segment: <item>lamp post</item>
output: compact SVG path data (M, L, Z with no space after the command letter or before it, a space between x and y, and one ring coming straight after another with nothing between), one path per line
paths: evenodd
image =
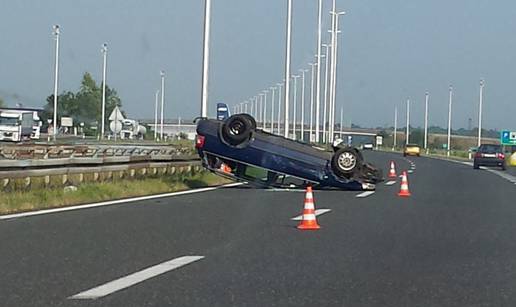
M452 85L450 85L449 88L449 101L448 120L448 126L447 145L447 156L450 156L451 135L451 123L452 109L453 89Z
M392 151L394 151L396 147L397 143L397 121L398 123L397 117L398 115L397 106L395 106L394 122L394 127L393 144Z
M482 115L483 95L484 81L482 78L480 81L479 106L479 110L478 125L478 140L477 145L479 146L481 145L482 127Z
M296 136L296 115L297 97L297 79L301 76L297 75L293 75L292 77L294 81L294 85L293 102L293 121L292 119L293 125L293 137L294 141L297 137Z
M155 96L155 109L154 126L154 140L157 141L157 128L158 112L158 108L159 92L161 91L157 90L156 89ZM115 136L117 132L115 130Z
M309 122L310 126L309 127L309 142L313 141L312 140L313 128L313 114L314 94L314 67L318 64L316 63L309 63L309 64L311 67L311 81L310 100L310 118Z
M264 104L263 102L263 116L262 114L263 122L263 129L265 130L267 126L266 127L267 119L267 96L268 90L264 90L262 95L263 95L264 99L263 97Z
M276 88L274 87L270 87L271 93L272 91L271 102L271 124L270 133L274 133L274 110L275 98L275 94Z
M426 153L427 155L428 153L428 108L429 98L429 94L427 91L425 94L425 110L424 135L424 146Z
M332 80L330 84L332 88L331 92L330 101L330 137L331 137L330 141L333 141L334 136L335 118L336 97L337 79L337 73L338 51L338 33L340 33L339 28L339 16L345 14L345 12L335 12L335 0L334 1L334 10L331 12L334 17L334 28L332 31L332 70L333 68L332 75Z
M329 58L329 50L330 44L324 44L321 46L325 47L325 67L324 88L324 97L323 118L323 143L327 143L327 131L326 127L327 121L327 114L328 82L328 64L330 59Z
M302 74L302 84L301 103L301 126L300 130L301 134L301 140L304 141L304 121L305 117L304 113L305 101L305 73L309 71L305 69L301 69L299 70Z
M290 83L291 69L290 67L291 63L290 57L291 59L291 47L292 9L292 0L287 0L287 15L286 38L286 45L285 68L285 82L284 105L285 110L284 115L284 137L288 139L289 127L289 111L290 89ZM278 109L281 110L281 108Z
M406 108L406 144L409 144L410 132L410 99L407 99Z
M278 105L277 124L277 134L280 135L281 133L281 121L280 123L281 115L281 108L282 92L282 88L283 84L281 83L277 83L278 89Z
M205 0L204 23L203 49L203 62L202 77L201 100L201 117L207 117L208 90L209 68L209 64L210 30L211 8L211 0Z
M322 0L318 0L318 24L317 47L317 65L316 88L316 111L315 118L316 116L315 125L316 125L315 130L315 142L319 143L320 119L320 96L321 90L320 92L321 74L321 40L322 8Z
M105 118L106 98L106 76L107 56L107 43L103 43L101 51L103 55L103 71L102 92L102 103L101 118L102 122L101 127L101 137L99 138L103 139L105 134Z
M57 119L58 97L58 82L59 60L59 43L60 29L59 25L54 25L53 28L53 35L54 33L56 43L55 48L55 59L54 92L54 101L53 124L53 138L54 142L56 140L57 130Z
M164 116L164 98L165 98L164 94L165 94L164 90L165 78L165 74L164 70L162 70L160 71L161 81L161 107L160 116L161 114L160 123L160 140L163 140L163 136Z

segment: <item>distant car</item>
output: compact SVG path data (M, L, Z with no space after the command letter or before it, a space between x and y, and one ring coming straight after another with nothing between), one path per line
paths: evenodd
M502 170L506 170L506 166L505 155L503 149L501 145L489 144L482 144L478 149L474 157L473 168L478 170L480 166L500 166Z
M374 149L374 145L371 143L366 143L362 145L362 149L365 150L372 150Z
M314 187L329 188L337 188L347 190L375 190L375 183L383 180L381 171L372 165L364 162L362 154L355 148L349 147L336 147L333 153L318 149L306 143L299 142L269 133L257 128L254 118L247 114L236 114L223 121L213 119L201 118L197 120L197 129L196 146L204 167L213 172L232 179L245 181L261 186L284 187L304 186L311 183Z
M421 150L419 145L415 144L407 144L404 149L403 154L405 156L418 156L419 158Z

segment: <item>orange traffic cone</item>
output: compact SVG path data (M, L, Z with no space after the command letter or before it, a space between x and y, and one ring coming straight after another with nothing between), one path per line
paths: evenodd
M312 187L308 186L306 190L303 214L301 222L297 227L298 229L305 230L313 230L320 229L320 227L317 223L315 212L314 202L313 198Z
M408 183L407 174L405 170L402 175L402 179L400 193L399 191L398 196L403 197L407 197L411 196L411 194L409 190Z
M391 178L397 178L397 175L395 169L395 165L393 161L391 161L390 164L390 169L388 177Z

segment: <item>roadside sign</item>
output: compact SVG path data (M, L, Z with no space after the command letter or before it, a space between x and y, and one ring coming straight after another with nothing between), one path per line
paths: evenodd
M504 145L516 145L516 132L512 131L504 130L501 133L501 144Z
M376 145L378 146L382 146L383 144L383 137L381 136L376 136Z
M61 117L61 126L64 127L73 127L73 118L71 117Z

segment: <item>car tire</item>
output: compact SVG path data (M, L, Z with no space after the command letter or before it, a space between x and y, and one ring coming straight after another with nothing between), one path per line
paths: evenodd
M346 178L350 178L359 170L362 163L362 159L360 153L356 149L348 147L344 147L337 150L332 157L331 162L331 166L332 170L337 176Z
M256 121L255 120L251 115L244 113L240 114L239 115L244 117L248 119L250 122L252 126L252 128L254 131L257 127Z
M226 119L221 128L221 137L224 142L232 146L242 146L246 144L249 140L254 129L256 124L253 118L244 114L236 114Z

